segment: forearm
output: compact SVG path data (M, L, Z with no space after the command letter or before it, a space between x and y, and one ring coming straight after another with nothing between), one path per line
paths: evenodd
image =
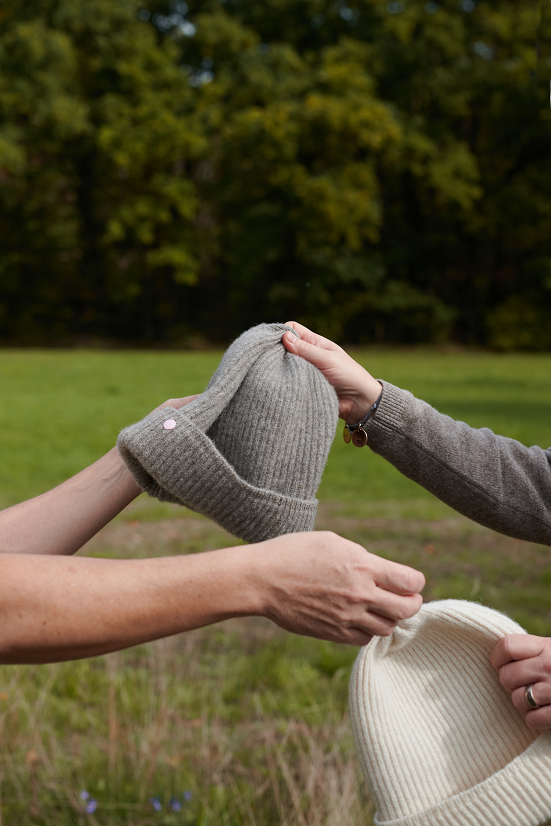
M127 506L141 492L120 457L117 449L115 447L99 460L59 486L39 496L0 512L0 553L67 555L73 554L115 516Z
M220 621L235 616L259 613L261 608L253 580L249 545L196 555L142 560L71 559L30 555L0 555L0 663L42 663L94 656Z
M261 543L188 556L130 561L0 554L0 663L40 663L94 656L238 616L263 615L288 631L342 643L365 646L374 634L389 634L399 620L414 616L422 602L420 593L425 583L422 573L368 553L364 548L330 532L319 531L281 536Z
M551 472L549 452L537 447L528 448L513 440L498 436L486 428L476 429L441 414L429 405L404 391L385 383L380 408L366 427L370 447L390 462L405 475L424 487L453 508L481 524L513 537L551 545Z

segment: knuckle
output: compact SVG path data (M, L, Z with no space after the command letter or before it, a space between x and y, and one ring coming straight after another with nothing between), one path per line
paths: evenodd
M397 619L401 620L405 620L410 618L414 616L418 611L418 607L416 603L411 600L404 600L399 603L396 611Z
M391 636L397 625L397 623L391 622L389 625L384 627L379 633L380 636L387 637Z
M514 685L510 674L508 669L502 668L499 673L499 678L501 683L506 690L511 691Z
M347 628L352 625L352 621L350 613L346 607L336 606L332 612L332 616L334 624L338 626Z
M363 590L362 590L354 586L348 590L346 594L346 599L349 604L356 605L365 605L368 601L366 595Z
M515 691L512 695L512 702L515 708L521 711L525 711L524 696L524 691Z
M512 652L512 643L511 634L502 638L498 643L496 647L500 646L502 651L504 655L510 656Z
M403 573L403 584L404 590L412 591L415 590L415 586L416 574L413 570L408 568Z
M426 583L424 575L420 572L412 568L408 568L404 573L404 588L413 593L422 590Z

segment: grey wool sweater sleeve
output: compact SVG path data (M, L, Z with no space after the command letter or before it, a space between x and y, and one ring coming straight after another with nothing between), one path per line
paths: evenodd
M551 448L527 447L515 440L497 435L487 428L476 429L442 414L410 393L383 381L383 387L381 402L376 414L366 426L368 444L374 452L384 457L402 473L425 488L454 509L481 524L509 536L551 546Z

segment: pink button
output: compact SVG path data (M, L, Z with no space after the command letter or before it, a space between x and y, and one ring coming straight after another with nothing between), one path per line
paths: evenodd
M171 430L175 428L176 426L176 421L172 419L169 419L164 422L163 426L165 430Z

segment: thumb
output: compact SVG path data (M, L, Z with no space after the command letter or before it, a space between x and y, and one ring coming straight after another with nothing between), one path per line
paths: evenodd
M299 338L290 332L285 332L282 338L283 343L288 351L303 358L322 371L330 368L333 364L333 359L331 351L326 350L309 343Z

